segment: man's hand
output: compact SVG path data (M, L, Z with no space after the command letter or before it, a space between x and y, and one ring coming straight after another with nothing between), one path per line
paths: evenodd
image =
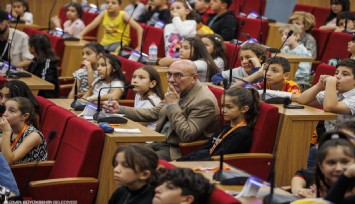
M180 95L176 92L175 88L170 83L168 86L168 89L166 93L165 94L165 101L167 105L172 105L170 104L178 103L180 99Z

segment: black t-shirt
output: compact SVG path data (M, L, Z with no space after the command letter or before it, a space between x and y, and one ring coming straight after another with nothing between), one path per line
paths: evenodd
M6 39L5 41L0 41L0 59L6 61L8 61L8 49L9 51L7 44L8 43ZM6 50L4 49L6 48ZM5 53L4 51L5 50Z

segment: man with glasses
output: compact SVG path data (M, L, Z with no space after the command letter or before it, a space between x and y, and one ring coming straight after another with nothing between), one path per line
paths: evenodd
M218 123L219 111L216 98L206 85L202 84L198 79L197 69L194 63L189 60L180 60L171 64L167 73L168 83L168 89L162 102L153 108L149 109L120 106L117 101L105 102L104 107L112 113L120 113L135 121L144 122L150 122L157 121L156 131L166 135L166 142L157 142L148 145L163 159L170 161L181 157L179 146L179 142L190 142L210 136L216 130Z
M31 62L33 58L29 51L28 40L28 36L24 32L10 28L9 21L9 15L6 11L0 10L0 61L8 61L9 55L11 58L11 63L17 67L22 67L27 68Z

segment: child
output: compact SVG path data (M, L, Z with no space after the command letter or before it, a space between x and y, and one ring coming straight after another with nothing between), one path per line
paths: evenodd
M59 90L59 85L57 71L57 65L59 58L55 53L51 47L49 39L46 35L41 34L37 34L30 37L29 42L29 50L31 54L35 57L30 65L28 69L31 73L55 85L55 90L40 90L38 95L47 98L57 98Z
M145 23L148 25L157 27L162 28L169 22L170 18L170 11L166 3L166 0L149 0L148 4L147 5L147 12L144 14L138 22Z
M202 19L202 23L205 24L206 24L210 15L214 14L214 13L210 8L211 4L211 0L195 0L195 2L194 7L197 12L201 17Z
M282 40L283 43L286 39L285 45L284 46L281 51L281 52L285 53L294 54L300 56L307 57L311 57L312 55L302 43L301 45L298 41L301 35L301 31L297 26L288 24L283 26L279 29L282 36L281 40ZM311 63L307 62L300 62L294 78L297 84L301 86L303 90L307 89L310 85L310 79ZM293 30L293 33L290 37L286 40L287 36L290 30Z
M178 203L193 204L201 204L208 203L207 199L213 190L214 188L210 183L208 179L203 176L202 174L194 172L193 170L186 168L176 168L172 169L169 169L163 174L159 177L159 181L160 185L155 189L155 195L152 202L154 204Z
M207 142L198 150L183 157L177 160L210 160L211 156L220 155L222 150L224 154L239 153L244 153L250 150L252 143L252 129L256 121L257 115L259 111L259 104L260 99L258 91L254 89L238 88L231 88L225 91L225 99L222 99L222 112L225 121L230 121L230 124L226 125L215 132Z
M344 12L339 13L337 17L336 24L337 26L335 30L333 31L338 32L343 32L354 33L355 31L355 16L352 12L348 11L344 11ZM346 29L345 27L346 25Z
M4 114L0 119L0 128L2 132L2 139L1 150L4 157L9 164L14 164L35 161L42 161L47 159L47 145L45 140L42 134L38 129L38 124L36 119L36 115L34 111L34 107L29 99L21 97L16 97L8 100L5 105L6 106L6 110Z
M196 28L197 30L196 37L200 38L205 35L209 34L213 34L214 33L213 30L212 30L207 26L202 23L202 21L201 16L197 13L195 14Z
M164 37L165 49L166 57L177 58L179 54L179 50L181 47L181 43L185 38L190 37L194 37L196 34L196 22L194 19L194 12L191 8L187 1L183 0L175 0L171 5L170 9L172 20L172 22L165 26L164 31Z
M124 9L126 13L130 16L132 16L132 20L133 19L137 21L139 20L141 16L145 14L146 10L145 9L145 5L138 0L129 0L129 4Z
M192 38L187 38L183 41L182 46L179 53L179 59L175 59L168 57L164 58L159 61L159 65L164 66L170 66L171 63L180 59L188 59L192 61L196 66L200 82L206 82L210 81L211 77L215 74L219 72L219 68L217 66L214 62L211 56L209 55L207 50L200 39L194 38L190 37Z
M297 102L301 104L314 105L323 105L324 111L332 112L333 113L338 114L337 120L328 120L324 122L325 127L327 131L331 131L335 128L336 124L348 120L354 120L355 118L355 60L351 59L344 59L339 62L336 67L336 71L335 76L321 75L318 83L307 90L300 95Z
M121 63L117 57L111 54L103 54L98 60L98 67L97 69L99 77L95 79L91 86L90 86L88 91L82 96L90 101L98 101L98 96L100 89L105 87L109 87L111 88L103 89L100 94L101 101L110 100L117 100L121 98L124 92L125 79L121 69ZM115 88L117 87L123 87L121 88Z
M78 96L81 96L88 91L89 87L98 76L97 72L98 62L99 55L105 53L104 47L98 43L88 43L83 47L82 56L83 54L83 59L82 63L84 66L73 73L73 76L77 79ZM73 86L71 91L68 96L68 98L74 98L74 86Z
M265 64L256 72L250 76L243 79L248 82L253 81L259 78L264 78L265 68L269 65L268 70L266 74L267 80L267 89L272 90L283 92L288 92L289 96L292 101L296 101L296 100L301 92L299 87L293 80L288 80L290 72L290 65L287 59L280 57L274 57L266 60ZM252 84L259 89L264 89L264 81L258 83ZM244 85L245 82L239 81L233 85L238 87Z
M319 27L319 29L324 30L334 30L336 27L336 18L339 13L345 11L350 11L350 1L348 0L330 0L330 4L331 8L328 17L327 17L324 25Z
M315 58L317 57L317 44L315 39L311 34L312 29L315 25L315 17L310 13L305 12L301 11L297 11L292 13L288 20L288 23L297 26L301 31L301 35L298 41L304 45L312 54L312 57Z
M222 72L228 65L227 55L225 46L223 40L221 36L217 34L209 34L202 37L202 41L206 47L207 50L210 55L214 60L215 64L219 67Z
M334 132L329 132L324 135L326 138L323 137L323 141L320 145L319 149L317 153L317 164L315 172L310 172L298 171L292 180L291 184L291 188L292 193L301 197L324 197L329 189L334 185L341 173L345 171L349 166L355 162L355 150L353 145L347 140L342 138L346 137L340 133Z
M264 63L267 57L266 53L266 48L258 44L254 43L246 43L240 48L239 57L241 61L241 66L236 68L232 69L232 84L234 84L238 79L244 79L254 73L260 68L262 63ZM222 84L223 79L227 79L229 82L230 78L230 70L226 70L213 76L212 81L214 84L223 86L223 82ZM252 83L253 83L257 81L253 81Z
M159 74L154 67L148 66L142 66L134 71L132 79L131 84L134 85L133 91L137 92L135 96L134 108L152 108L156 106L164 99L164 95L160 78ZM145 125L150 129L155 130L156 126L156 122L152 122Z
M338 131L343 133L347 135L350 141L355 145L354 143L355 141L355 120L348 120L343 122L342 122L338 124L337 125L335 129Z
M33 15L30 11L29 13L29 8L28 3L23 0L14 0L12 6L12 17L16 19L18 15L20 16L20 20L25 22L25 24L33 24Z
M139 204L150 203L154 196L154 189L153 185L157 178L158 156L151 150L143 146L135 145L129 145L131 146L123 147L117 149L113 157L112 162L114 169L114 179L118 182L120 186L112 195L109 201L109 204Z
M214 32L218 34L222 37L224 41L230 41L235 38L237 32L238 24L234 11L228 11L228 9L232 2L232 0L212 0L211 3L211 10L216 14L211 16L208 20L207 24Z
M80 34L80 39L86 34L95 28L101 23L104 28L104 32L103 37L100 42L106 49L112 52L118 53L119 49L120 49L121 41L123 46L128 46L131 40L130 37L130 26L137 31L137 45L136 50L140 50L142 39L142 35L143 29L134 19L130 19L130 16L124 11L120 11L121 0L106 0L107 5L106 10L98 15ZM124 33L122 37L123 30Z
M348 42L348 49L347 47L348 52L352 53L351 54L351 57L349 58L354 59L355 59L355 35L353 35L352 38L352 40Z
M63 27L64 27L63 31L67 34L78 38L80 35L81 31L85 28L85 24L82 20L83 13L82 6L78 3L71 3L66 6L66 16L68 20L64 22ZM54 24L56 28L62 28L60 20L58 16L54 16L50 19Z

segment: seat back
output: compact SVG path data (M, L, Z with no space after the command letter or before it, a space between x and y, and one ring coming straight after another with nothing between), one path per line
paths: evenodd
M314 15L316 22L315 27L317 28L323 25L324 25L326 19L329 13L330 9L329 7L321 7L315 6L312 14Z
M238 67L237 62L239 58L238 56L240 48L242 48L238 45L237 45L227 42L225 42L226 51L227 55L228 63L229 63L226 67L225 65L225 70L229 70L227 69ZM233 57L234 55L234 59Z
M317 45L317 56L316 60L318 60L322 59L323 54L327 45L330 35L332 32L333 31L325 30L321 30L317 28L314 28L311 33L314 38L316 39Z
M4 86L4 85L7 81L8 80L4 77L0 76L0 88Z
M145 31L144 42L142 42L143 44L143 52L147 54L149 53L149 46L154 42L156 45L158 49L158 57L163 58L161 57L165 57L164 38L164 33L163 29L154 27L152 26L146 26Z
M332 32L330 35L328 42L322 57L321 62L326 63L331 59L335 57L337 57L340 59L342 59L350 57L350 53L347 50L347 46L348 42L352 40L352 35L347 33L336 32Z
M312 14L314 10L314 6L310 5L302 4L296 4L293 10L293 12L298 11L302 11L307 12Z
M260 104L259 111L259 115L258 115L256 123L253 129L253 142L252 146L250 150L250 153L272 153L276 138L277 130L278 129L279 117L280 115L277 107L270 104L268 104L263 102Z
M136 48L138 44L138 41L137 36L138 38L137 32L134 28L130 27L130 37L131 41L129 47L130 45L130 47L135 49ZM140 26L143 28L141 29L145 29L145 24L140 24ZM146 39L142 39L142 43L144 43L144 40Z
M64 46L65 48L64 42L64 38L56 36L49 34L46 33L50 41L51 47L55 52L60 59L58 66L62 65L61 64L61 60L63 59L64 53Z
M220 112L220 117L219 115L220 120L220 124L223 124L224 120L223 121L223 116L221 110L222 112L222 99L221 99L223 95L224 91L224 89L223 88L215 87L211 85L208 85L208 87L214 95L215 96L218 103L218 105Z
M208 199L207 204L214 204L218 203L229 204L241 204L241 202L235 198L233 196L218 188L215 188L212 192Z
M39 124L41 128L43 125L44 120L46 117L47 111L50 106L56 106L56 104L49 100L40 96L35 96L35 97L39 104L39 109L41 117L40 124Z
M58 150L69 120L71 118L76 116L75 114L68 110L62 108L58 106L50 106L47 111L46 117L43 120L43 124L41 130L47 142L48 154L48 160L55 160L57 155ZM56 136L53 138L49 138L50 135L52 131L56 132Z
M101 128L96 125L81 118L77 117L73 117L69 119L69 120L66 128L64 132L63 138L57 155L56 161L53 167L49 176L50 179L58 178L75 177L91 177L98 178L98 174L99 170L104 141L104 134Z
M248 14L252 11L254 11L258 13L260 12L260 6L261 8L261 15L264 15L266 4L266 0L243 0L242 8L242 12L246 14ZM261 6L260 4L261 2Z
M335 74L336 68L336 67L331 65L325 64L319 64L317 67L315 75L313 79L312 86L313 86L318 83L320 76L321 75L329 75L333 76Z
M262 43L265 44L266 42L267 37L269 29L269 24L267 20L263 20L260 22L261 20L259 19L253 19L245 17L239 16L237 17L238 21L238 22L245 21L245 23L241 31L241 33L248 34L252 37L258 40L259 40L260 30L262 33ZM248 39L242 34L241 34L238 40L246 41Z

